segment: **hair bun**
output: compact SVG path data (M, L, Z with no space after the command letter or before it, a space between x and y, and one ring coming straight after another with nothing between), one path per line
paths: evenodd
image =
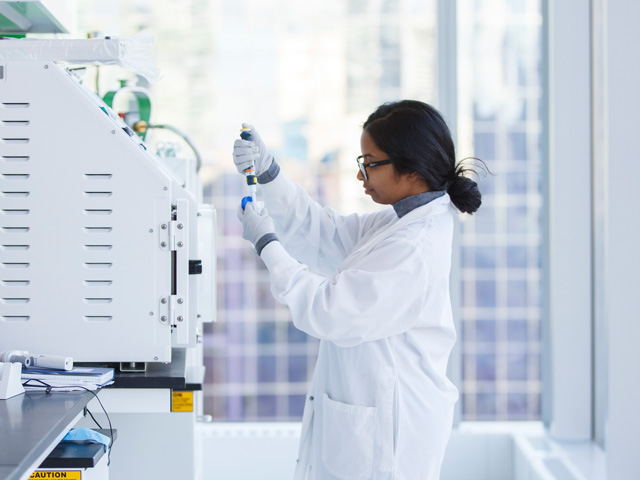
M461 212L471 214L478 210L482 202L481 195L476 182L464 176L463 172L459 171L451 181L447 189L447 191L453 203Z

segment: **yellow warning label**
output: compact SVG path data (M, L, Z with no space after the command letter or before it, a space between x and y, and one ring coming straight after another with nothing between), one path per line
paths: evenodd
M50 470L38 470L33 473L28 479L57 479L78 480L82 480L81 471L77 470L72 471Z
M193 412L193 391L172 391L172 412Z

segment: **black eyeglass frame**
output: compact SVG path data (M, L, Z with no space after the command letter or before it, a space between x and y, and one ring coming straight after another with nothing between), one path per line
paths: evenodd
M356 158L359 169L363 176L365 180L369 180L366 171L367 167L373 168L373 167L385 165L393 163L393 161L389 159L372 162L364 164L364 155L361 155Z

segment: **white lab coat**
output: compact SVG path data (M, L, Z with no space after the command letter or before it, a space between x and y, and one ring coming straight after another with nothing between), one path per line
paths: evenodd
M459 393L446 376L447 361L456 338L450 306L449 278L453 224L449 195L444 195L398 218L392 207L370 214L344 216L311 200L304 190L280 173L273 181L262 186L266 206L275 223L280 243L272 242L263 249L261 256L270 271L274 297L289 307L296 327L321 340L318 359L304 409L299 456L295 478L301 480L363 479L437 480L452 425L453 409Z

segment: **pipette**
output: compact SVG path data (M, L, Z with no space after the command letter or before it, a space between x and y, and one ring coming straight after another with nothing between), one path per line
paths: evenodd
M252 201L254 208L257 213L260 213L262 209L262 202L257 201L257 177L255 174L255 167L252 162L251 166L244 170L246 180L250 195L250 196L242 198L242 207L244 211L247 201ZM252 141L252 136L251 129L247 127L243 127L241 130L240 136L243 140Z
M32 354L27 351L14 350L12 351L5 351L0 353L0 362L21 363L26 368L34 368L34 367L55 369L60 370L71 370L73 367L73 359L70 357L66 357L38 354Z

